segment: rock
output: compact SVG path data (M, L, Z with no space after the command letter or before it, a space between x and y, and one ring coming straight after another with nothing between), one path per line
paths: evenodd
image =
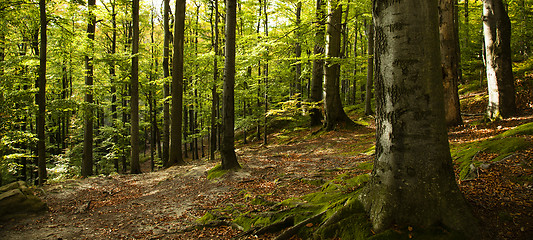
M8 214L25 213L37 212L42 211L48 209L45 203L33 194L32 190L28 188L25 182L19 181L0 187L0 217L4 217Z

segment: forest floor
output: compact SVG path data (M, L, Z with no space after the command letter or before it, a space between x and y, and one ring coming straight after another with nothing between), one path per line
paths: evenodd
M207 171L215 166L219 161L189 160L185 166L176 166L149 173L149 164L143 164L145 173L137 175L112 175L70 180L45 186L39 194L48 204L49 211L45 213L7 219L0 223L0 239L210 239L230 239L242 231L230 226L205 227L198 229L186 228L197 223L197 219L210 210L230 207L243 212L259 212L264 210L263 206L251 203L256 199L274 202L319 191L322 183L344 173L355 175L368 173L372 170L355 166L364 163L371 163L374 157L372 149L375 139L375 126L371 124L352 130L343 130L313 134L318 128L297 128L281 130L269 135L269 145L262 145L258 142L238 145L236 150L242 169L211 180L207 180ZM512 155L485 168L477 169L478 178L457 182L481 222L488 239L532 239L533 235L533 144L523 150L517 151ZM479 113L483 112L487 101L477 97L482 93L462 96L463 112L467 113L464 125L450 129L449 134L450 143L457 144L488 138L519 125L533 122L532 106L523 107L521 116L497 122L481 123ZM496 156L489 153L480 153L474 157L481 161L488 161ZM243 237L251 239L271 239L275 234ZM533 136L527 136L529 142L533 142Z

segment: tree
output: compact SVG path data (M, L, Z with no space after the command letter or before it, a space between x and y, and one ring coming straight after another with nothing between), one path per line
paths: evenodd
M222 169L228 169L241 168L237 160L234 148L234 127L235 123L234 100L235 70L235 52L236 30L236 12L237 0L226 0L226 36L225 59L225 75L223 87L222 117L223 125L223 138L221 146Z
M45 125L46 105L46 74L47 52L47 27L46 4L46 0L39 0L41 35L41 41L39 57L40 59L39 71L38 88L39 88L36 101L37 101L38 105L37 125L36 123L38 141L37 145L38 157L38 166L39 186L45 183L47 178L46 161Z
M325 66L325 108L326 116L324 126L326 130L333 130L339 124L345 124L353 127L355 124L346 114L343 108L340 96L339 87L340 65L338 61L340 56L341 44L341 29L342 5L336 0L331 0L329 4L329 13L327 29L328 42L326 55L327 59Z
M174 38L172 72L173 70L172 79L172 96L171 129L170 156L169 163L170 165L179 164L183 164L184 162L182 154L182 118L183 96L183 69L184 40L185 16L186 4L186 0L176 0L175 11L174 34Z
M164 108L163 112L164 116L163 123L163 147L162 156L163 166L168 167L169 154L169 150L170 120L170 105L168 99L170 95L170 91L168 81L169 76L170 78L170 69L169 65L170 53L170 35L169 14L170 10L169 1L171 0L164 0L163 16L164 28L164 33L163 66L163 72L165 80L164 85Z
M138 54L139 48L139 0L133 0L132 10L133 28L132 49L132 53L131 84L131 99L130 103L131 109L131 117L130 121L131 125L131 168L130 170L132 174L137 174L141 173L139 158L139 89L139 68L138 70L139 60Z
M507 118L516 114L515 92L514 79L512 69L511 49L510 45L511 39L511 23L502 0L483 0L483 29L485 46L486 68L489 97L489 101L487 109L487 114L490 119L501 118Z
M323 0L316 0L316 20L314 42L315 46L314 47L313 53L316 59L313 61L311 85L311 94L310 99L314 104L318 104L322 99L323 95L322 83L324 74L324 61L322 58L324 53L325 37L325 19L326 15L325 10L325 5ZM321 124L322 117L321 110L315 106L310 110L311 124L313 126L317 126Z
M477 231L477 223L455 181L444 116L443 91L439 46L437 0L413 0L399 1L389 0L387 1L373 1L373 6L377 44L375 49L377 125L376 156L370 182L363 191L360 198L368 212L375 231L382 231L395 224L427 228L439 224L453 230L462 231L471 236Z
M462 124L462 120L460 110L460 105L458 92L459 72L458 68L459 68L458 41L458 37L455 30L456 12L455 4L456 0L439 0L439 17L440 44L444 92L445 114L445 118L448 126L456 126Z
M368 53L367 68L367 72L365 95L365 115L369 115L373 114L373 112L371 106L372 91L373 83L373 76L374 72L373 65L374 56L373 58L374 50L374 40L375 42L374 33L374 27L372 23L371 22L368 26Z
M93 63L94 45L95 33L96 17L94 13L95 0L88 0L87 4L88 10L88 17L87 34L89 43L88 44L88 53L85 57L85 70L86 68L85 82L86 88L85 101L87 105L85 110L84 143L81 173L82 177L87 177L93 175L93 104L93 77L94 72Z
M213 59L213 82L211 88L212 101L211 104L211 116L210 120L211 124L210 147L210 159L214 161L217 142L217 123L216 119L217 107L219 100L217 89L217 84L219 76L218 68L219 42L219 29L218 25L219 17L219 9L218 0L214 0L214 9L213 7L214 22L212 32L213 49L215 55Z

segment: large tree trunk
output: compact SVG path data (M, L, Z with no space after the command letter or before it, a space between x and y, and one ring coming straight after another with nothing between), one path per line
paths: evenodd
M223 122L223 139L221 145L222 169L227 169L240 168L234 149L234 96L235 74L235 57L236 25L236 0L226 0L226 46L225 71L225 76L223 88L223 114L222 118Z
M361 200L368 211L375 231L382 231L396 224L403 226L426 227L442 225L448 229L463 231L470 236L477 231L477 223L455 181L447 137L446 124L444 119L443 90L439 46L437 0L423 0L385 1L373 1L376 36L376 87L377 125L376 155L371 180L362 193Z
M301 17L302 3L301 1L297 3L296 14L296 25L295 36L296 40L295 47L295 57L297 62L298 62L295 67L295 94L301 93L297 100L301 100L303 93L301 81L301 67L302 69L301 58L302 50L300 42L301 30L300 31L301 21Z
M170 134L170 105L168 99L170 95L170 91L168 81L170 74L169 62L170 56L170 38L169 15L170 10L169 1L171 0L164 0L164 39L163 62L163 73L165 79L163 89L164 87L164 95L163 120L163 138L162 161L164 167L168 167L169 153L169 146L170 142L169 138Z
M333 130L339 124L354 126L355 124L346 114L343 108L340 96L339 87L340 64L335 62L340 56L341 44L341 29L342 5L336 0L331 0L329 4L330 13L329 13L327 29L328 37L328 45L326 54L329 60L326 61L325 68L325 103L326 117L324 126L326 130Z
M440 21L439 24L441 57L443 78L445 113L445 118L448 126L456 126L462 124L462 120L460 110L460 105L458 92L459 70L458 71L459 55L457 54L458 48L458 36L456 35L454 19L456 15L454 6L455 0L439 0Z
M138 63L139 59L137 55L139 46L139 0L133 0L132 10L133 26L132 52L133 58L132 58L131 81L131 100L130 104L131 110L131 117L130 121L131 127L131 161L130 159L131 168L130 170L132 174L136 174L141 173L139 158L139 96Z
M505 118L513 116L516 112L514 77L513 78L510 42L511 42L511 23L505 8L503 4L502 0L483 0L483 27L486 56L486 67L489 97L489 101L487 111L488 117L492 119L504 117Z
M171 143L169 165L179 164L183 164L184 162L182 154L182 119L183 97L183 80L184 36L186 2L186 0L176 0L174 31L174 46L172 83L172 105L171 138Z
M85 101L87 104L85 111L84 142L84 147L82 163L81 175L85 177L93 175L93 105L92 107L93 99L93 61L92 57L94 45L95 29L96 17L93 12L95 5L95 0L88 0L88 9L89 13L88 22L87 33L89 40L89 55L85 55L85 67L86 71L85 82L86 88Z
M316 22L314 42L315 46L314 47L313 54L317 57L313 62L311 85L311 94L310 99L312 103L317 105L321 101L323 97L323 93L322 84L324 73L324 61L322 58L324 53L325 39L325 19L326 15L325 10L325 4L323 0L317 0L316 11ZM320 106L314 106L310 111L311 122L311 126L316 126L321 125L322 116L322 112Z
M371 102L373 85L374 69L373 64L374 66L374 43L375 39L374 35L374 26L371 22L368 26L368 48L367 71L367 77L365 87L365 115L372 115L373 111L371 107Z
M37 122L36 129L37 127L37 133L38 141L37 145L38 161L38 174L39 180L38 182L40 186L45 183L47 178L46 161L45 127L46 105L46 79L47 47L47 27L46 4L46 0L39 0L40 15L41 37L41 41L39 57L40 58L39 73L39 79L38 86L39 88L37 96L38 109Z

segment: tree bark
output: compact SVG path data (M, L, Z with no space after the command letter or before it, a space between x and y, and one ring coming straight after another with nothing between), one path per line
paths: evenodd
M45 124L46 108L46 74L47 52L47 27L46 4L46 0L40 0L39 3L40 15L41 37L41 41L39 57L40 58L39 73L39 79L38 86L39 88L37 96L38 109L37 122L36 129L37 127L37 133L38 141L37 145L38 161L38 169L39 185L43 185L46 181L47 177L46 162Z
M324 62L323 58L325 42L325 19L326 15L325 10L325 4L323 0L317 0L316 11L316 21L314 42L315 44L313 52L316 58L313 62L312 72L311 87L311 94L310 99L314 106L310 111L311 122L311 126L317 126L322 124L322 109L318 106L320 101L323 99L323 91L322 84L324 73Z
M164 88L163 124L163 138L162 161L164 167L168 167L169 156L169 152L170 138L169 140L170 132L170 106L168 98L170 97L170 91L168 81L170 74L169 62L170 56L170 37L169 16L170 8L169 4L170 0L164 0L164 38L163 61L163 72L165 80L163 88Z
M172 98L171 143L169 164L172 165L185 163L183 159L182 150L182 119L183 97L183 70L184 61L183 63L184 51L184 34L185 20L186 0L176 0L174 30L174 46L172 83Z
M130 172L133 174L137 174L141 173L139 158L139 94L138 63L139 59L138 55L139 43L139 0L133 0L132 10L133 26L132 53L133 57L132 59L131 82L131 99L130 103L131 111L131 117L130 121L131 127L131 157L130 161L131 167Z
M443 92L438 29L438 0L407 0L401 1L390 0L386 1L374 1L373 6L376 35L375 55L377 123L376 157L370 181L359 197L368 211L375 231L380 232L394 225L409 226L425 228L437 225L453 230L462 231L470 237L474 237L478 230L477 220L473 216L455 181L444 116Z
M373 85L374 69L373 64L374 66L374 43L375 39L374 34L374 26L372 22L368 25L368 49L367 72L367 77L365 87L366 87L365 92L365 115L372 115L373 111L371 107L371 102Z
M511 23L502 0L483 0L483 27L486 56L486 68L489 97L489 101L487 109L487 114L490 119L507 118L516 114L515 92L514 79L512 70L511 47L510 49L511 37Z
M86 90L85 101L87 105L85 110L84 143L84 149L83 154L81 174L83 177L87 177L93 175L93 103L93 67L92 56L86 55L85 58L85 70L86 68L85 84L87 88ZM89 13L88 22L87 33L89 41L89 54L93 55L94 49L95 25L96 21L96 17L93 12L95 5L95 0L88 0L88 9Z
M295 57L297 62L298 62L295 67L295 94L299 94L301 95L297 98L298 102L302 97L303 91L302 92L301 77L301 67L302 69L301 58L302 50L300 42L300 37L301 33L300 29L301 25L301 17L302 3L300 0L297 4L296 11L296 25L295 36L296 40L295 47Z
M229 169L240 168L234 149L234 96L235 74L235 57L236 25L236 0L226 0L226 41L225 76L223 88L223 133L223 139L221 146L222 169Z
M355 124L346 114L343 108L340 96L339 86L340 64L337 62L340 56L341 40L341 28L342 6L337 0L331 0L329 4L330 13L329 13L327 29L328 38L327 53L326 51L327 60L325 66L325 105L326 117L324 125L326 130L334 130L337 125L340 124L355 126Z
M462 124L462 120L460 110L460 105L458 91L459 71L458 69L459 57L457 53L458 49L458 37L455 30L455 0L439 0L440 22L439 20L440 41L441 59L443 78L444 93L445 113L445 118L448 126L456 126Z

